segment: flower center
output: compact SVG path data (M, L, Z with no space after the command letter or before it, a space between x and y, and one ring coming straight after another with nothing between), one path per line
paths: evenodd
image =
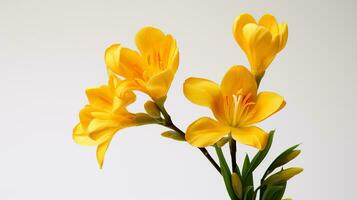
M249 95L242 95L239 91L238 93L230 96L225 96L224 102L224 106L225 116L229 124L234 127L238 127L242 125L243 124L245 119L250 110L251 106L255 104L251 99L252 95L248 94Z
M166 67L163 59L163 55L161 55L159 49L153 48L151 52L146 56L146 60L148 65L144 72L144 80L148 80L153 76L159 73L165 69Z

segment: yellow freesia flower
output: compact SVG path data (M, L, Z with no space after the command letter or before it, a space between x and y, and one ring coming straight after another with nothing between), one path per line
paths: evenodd
M220 86L210 80L199 78L190 78L185 81L184 86L184 94L190 101L196 104L207 107L211 109L217 121L208 117L202 117L194 122L187 128L186 135L186 140L192 145L198 147L205 147L214 144L224 137L228 135L237 141L244 144L252 146L260 150L264 149L267 142L268 134L261 129L253 125L265 119L283 108L285 104L283 97L273 92L261 92L257 95L257 84L254 77L251 72L242 66L233 66L225 75Z
M127 106L135 101L136 97L134 93L130 91L123 92L121 85L124 82L114 76L110 76L109 84L98 87L86 89L86 94L89 101L89 104L82 109L79 114L80 121L73 130L73 138L76 143L87 146L97 146L97 160L101 169L106 151L113 137L117 131L126 127L142 124L138 115L129 112L126 108Z
M105 55L105 60L108 68L118 75L125 78L125 87L134 90L139 90L148 94L155 100L164 99L166 96L178 67L179 61L179 55L175 39L170 35L166 35L158 29L151 27L147 27L140 30L135 37L135 41L138 48L139 52L126 48L119 44L113 45L106 50Z
M265 71L272 61L279 51L280 52L285 46L287 41L288 35L288 27L286 23L278 24L274 16L270 14L263 15L257 24L256 20L249 14L245 13L240 15L235 19L233 27L233 34L236 40L240 46L247 56L250 63L251 69L256 78L261 78L264 74Z

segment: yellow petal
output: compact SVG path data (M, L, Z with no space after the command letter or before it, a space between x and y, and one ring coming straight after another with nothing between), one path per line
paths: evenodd
M97 142L98 144L102 143L106 141L110 138L114 136L115 134L120 128L105 128L107 129L102 129L97 131L91 132L89 132L89 137L93 140Z
M156 28L152 27L147 27L143 28L137 33L135 38L135 42L138 48L142 54L146 54L150 52L155 46L156 45L162 41L165 35L163 32Z
M184 82L183 91L184 89L184 94L186 97L188 99L193 103L203 106L209 107L211 108L213 104L213 103L220 93L220 89L218 85L212 81L206 79L198 78L189 78Z
M120 126L118 121L102 119L98 119L96 118L91 121L87 129L88 132L95 132L103 130L109 128L115 128L119 126Z
M98 165L99 165L100 169L102 169L103 165L106 152L110 144L112 138L109 139L103 143L99 145L98 145L96 153Z
M215 144L217 142L222 138L229 133L229 128L212 119L208 117L202 117L191 124L187 129L185 139L192 145L196 147L204 147Z
M277 51L281 51L286 45L288 37L288 27L286 23L283 23L279 25L280 39L279 46L279 50Z
M248 58L254 74L258 75L264 72L269 65L272 61L278 51L279 47L279 42L278 38L274 38L269 30L263 26L259 26L255 24L247 24L243 29L243 36L247 41L249 45L249 53L247 53Z
M168 35L165 37L164 44L168 50L165 50L169 53L168 54L167 68L172 70L175 72L177 71L179 63L179 53L178 48L176 42L176 40L170 35Z
M91 138L89 136L85 130L82 126L81 124L77 124L75 128L73 130L73 134L72 136L74 141L78 144L85 146L93 146L98 144L98 142L97 142Z
M108 48L105 53L105 59L107 67L115 73L123 77L128 79L139 78L142 76L143 69L145 68L145 64L143 59L142 58L137 52L127 48L122 47L121 45L115 44Z
M118 69L120 65L120 54L121 48L122 48L120 44L115 44L106 49L105 54L105 62L108 68L113 71L118 71Z
M169 69L167 69L157 74L150 78L147 84L147 90L148 90L151 97L155 100L159 99L163 97L166 97L168 91L171 85L172 81L174 77L175 72Z
M95 111L91 106L88 105L86 106L82 109L81 110L79 113L80 122L84 128L88 127L88 126L90 122L93 118L92 114L91 113Z
M277 112L285 106L285 102L283 97L276 93L272 92L262 92L258 94L255 104L252 110L248 115L246 121L245 123L244 121L244 125L248 125L252 124L257 123L267 118Z
M259 25L263 26L269 30L272 34L274 36L278 35L279 33L279 26L277 22L275 17L273 15L269 14L264 14L259 21Z
M266 145L268 138L268 134L260 128L253 126L250 127L234 128L231 129L231 131L232 137L237 141L243 144L251 146L256 148L260 150L264 149Z
M103 86L99 87L93 88L89 88L86 90L86 94L90 104L94 109L105 110L110 111L112 108L112 99L114 95L112 91L106 86Z
M234 22L233 29L233 34L235 39L240 46L244 52L247 52L247 43L245 39L242 34L243 32L243 27L247 24L252 23L256 24L254 17L247 13L243 13L237 17L236 18Z
M257 85L254 77L248 69L243 66L232 66L226 73L221 83L221 89L223 94L227 96L234 95L238 93L242 94L243 95L251 94L251 95L255 96L257 89Z

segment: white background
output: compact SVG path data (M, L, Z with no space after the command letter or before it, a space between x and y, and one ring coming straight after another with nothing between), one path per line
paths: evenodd
M291 166L300 166L306 169L303 173L289 182L286 196L299 200L320 199L354 199L356 172L355 150L356 134L355 128L357 107L356 82L357 67L356 56L356 3L352 0L266 1L254 0L214 1L206 0L198 1L184 0L140 1L136 0L94 1L85 0L39 1L0 0L0 200L20 200L25 199L48 200L78 199L93 200L129 200L144 199L167 200L228 199L222 180L199 151L189 145L168 140L160 137L163 128L155 126L136 127L124 130L117 134L107 153L103 171L98 169L95 157L95 148L79 146L72 141L72 129L78 120L78 110L87 103L84 93L85 88L106 83L106 74L103 56L105 48L114 43L120 43L135 49L133 40L135 33L143 26L152 25L174 35L178 42L181 60L180 67L168 96L167 107L178 126L184 129L191 122L201 116L211 116L210 110L190 104L182 94L182 83L189 76L205 77L218 82L230 66L237 64L248 64L247 59L232 37L231 30L234 18L242 12L249 12L258 17L267 12L274 14L279 21L286 21L289 26L288 44L271 65L262 83L261 89L277 91L286 98L287 104L286 108L260 125L266 130L276 129L276 139L267 160L271 160L284 149L297 143L301 143L302 154ZM254 154L253 149L238 145L240 164L245 151ZM144 102L145 96L139 95L140 102L133 107L142 109L140 103ZM255 174L260 175L267 162Z

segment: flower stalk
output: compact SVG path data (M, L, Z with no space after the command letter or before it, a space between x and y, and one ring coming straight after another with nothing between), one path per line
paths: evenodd
M163 104L158 103L157 105L161 112L164 118L163 121L162 126L169 128L175 131L183 136L185 136L185 133L173 123L171 117ZM221 171L220 167L212 157L209 153L206 148L198 148L202 153L209 161L218 172L221 173Z

